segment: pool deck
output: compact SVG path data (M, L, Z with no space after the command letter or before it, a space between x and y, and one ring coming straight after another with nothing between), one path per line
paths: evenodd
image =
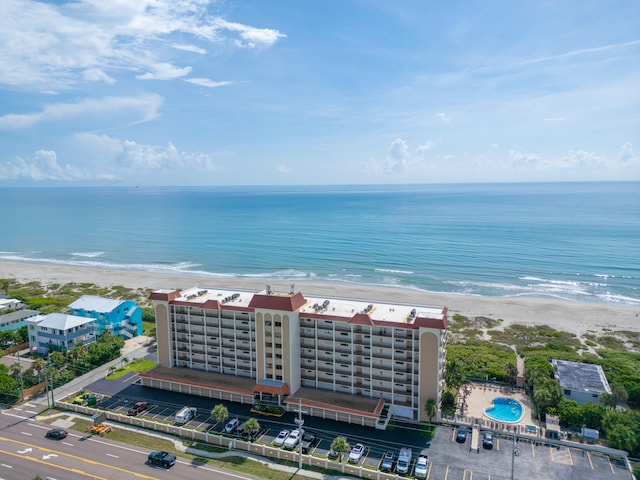
M472 383L470 393L467 397L465 405L462 404L462 392L458 395L459 400L456 415L456 421L473 425L478 424L482 427L494 430L517 433L525 435L535 436L539 435L539 427L535 432L526 426L534 426L538 427L538 421L532 415L531 400L521 389L502 387L490 384ZM492 407L492 402L495 397L509 398L519 401L523 407L523 415L520 421L514 423L495 421L484 414L484 410Z

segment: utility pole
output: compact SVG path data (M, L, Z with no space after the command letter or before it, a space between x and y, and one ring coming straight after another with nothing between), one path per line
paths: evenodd
M20 401L24 401L24 386L22 370L22 366L20 358L20 352L21 351L17 350L17 357L19 370L20 384L20 398L19 396Z
M301 435L298 446L299 446L299 470L303 469L302 461L302 457L303 433L302 428L304 424L304 421L302 417L301 399L299 399L298 418L294 420L300 430Z

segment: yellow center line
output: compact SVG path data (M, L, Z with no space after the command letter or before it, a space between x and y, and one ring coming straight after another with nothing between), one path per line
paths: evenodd
M94 465L100 466L134 475L134 476L150 480L159 480L159 479L111 465L88 459L79 456L73 455L57 450L49 449L45 447L35 446L31 444L11 439L4 437L0 437L0 441L5 441L37 449L45 452L49 452L53 453ZM28 459L33 458L22 454L12 454L12 455ZM44 462L37 459L32 460L49 465L59 466L49 462ZM69 469L65 467L59 467L59 468Z
M63 466L44 461L36 458L3 450L0 450L0 452L8 455L31 461L52 467L76 473L99 480L109 480L104 477L99 477L93 474L88 473L81 470L76 469Z

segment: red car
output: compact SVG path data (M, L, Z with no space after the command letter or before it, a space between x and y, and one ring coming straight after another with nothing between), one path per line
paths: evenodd
M135 416L148 409L149 407L148 403L146 402L136 402L135 405L128 410L127 414L131 416Z

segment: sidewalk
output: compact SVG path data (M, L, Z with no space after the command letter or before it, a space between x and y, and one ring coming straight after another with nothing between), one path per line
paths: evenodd
M234 457L242 457L251 459L271 469L288 473L291 477L298 475L317 480L346 480L356 478L347 476L335 476L325 475L319 472L308 470L301 470L297 467L284 465L277 463L266 457L262 457L248 452L237 450L230 450L217 453L188 447L180 440L170 435L157 432L153 432L128 425L112 422L106 422L104 423L114 428L130 431L171 441L174 445L177 451L212 459L220 459ZM86 420L88 417L80 414L69 412L59 412L61 413L39 415L35 418L38 420L49 420L55 418L60 418L52 423L52 425L61 428L69 428L73 423L72 419L77 418Z

